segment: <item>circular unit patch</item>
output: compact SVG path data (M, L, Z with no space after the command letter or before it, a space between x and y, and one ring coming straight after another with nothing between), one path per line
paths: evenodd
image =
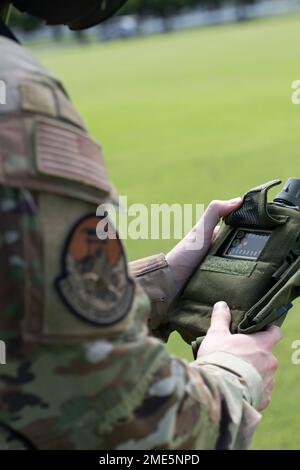
M62 261L62 275L56 279L55 284L60 296L71 311L86 321L101 326L108 326L121 320L129 311L131 307L134 293L134 282L129 278L126 258L123 246L119 238L107 238L103 240L98 238L96 232L97 225L102 219L94 215L87 215L79 220L71 230L67 238L63 252Z

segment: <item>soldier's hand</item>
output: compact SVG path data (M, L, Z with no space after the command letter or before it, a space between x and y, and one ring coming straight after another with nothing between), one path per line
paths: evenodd
M198 351L198 357L217 351L221 351L230 353L240 357L252 364L260 374L263 380L264 389L263 398L259 410L265 409L270 404L270 395L275 384L274 376L278 365L278 361L272 353L272 349L282 337L282 333L280 328L276 326L270 326L267 330L249 335L241 334L231 334L229 329L231 320L231 314L229 308L225 302L218 302L215 306L212 315L211 324L206 337Z
M221 217L225 217L240 206L242 202L242 198L239 197L228 201L223 201L215 200L210 203L203 216L189 233L168 253L166 257L178 289L181 290L187 282L195 269L200 263L205 256L211 244L212 239L214 239L218 230L217 225ZM191 249L192 240L194 239L201 240L202 246L198 249Z

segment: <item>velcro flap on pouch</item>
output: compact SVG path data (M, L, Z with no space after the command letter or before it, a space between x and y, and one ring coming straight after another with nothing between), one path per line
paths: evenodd
M67 179L67 180L76 181L98 189L102 189L109 192L111 188L104 162L101 147L85 133L70 126L50 119L41 119L36 122L35 137L35 150L37 169L40 174Z
M227 274L245 276L250 276L255 268L256 267L256 263L252 261L248 260L242 260L226 258L215 256L207 256L204 261L200 266L200 270L205 271L209 271L222 273Z

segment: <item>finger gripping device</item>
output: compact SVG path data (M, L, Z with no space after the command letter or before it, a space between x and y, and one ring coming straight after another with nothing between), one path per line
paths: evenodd
M272 203L268 203L267 197L269 189L281 183L280 179L272 181L250 190L244 197L242 206L226 217L218 235L205 258L189 281L172 314L172 325L188 343L194 342L193 349L195 354L210 325L211 310L217 301L226 301L231 309L232 317L231 332L249 333L256 332L273 323L280 326L285 318L288 311L292 306L292 301L300 295L300 179L290 178Z

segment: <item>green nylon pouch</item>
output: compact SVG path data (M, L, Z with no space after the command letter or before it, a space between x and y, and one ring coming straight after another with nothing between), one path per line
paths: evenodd
M280 183L279 179L250 190L245 196L241 207L225 218L217 238L213 243L206 257L190 279L174 308L169 315L169 321L173 329L178 331L187 343L192 344L195 355L210 325L212 308L217 301L226 301L231 309L232 318L231 329L232 333L250 333L258 331L273 323L280 326L284 320L293 300L300 295L300 210L266 202L269 189ZM239 230L265 236L267 241L256 259L241 259L224 256L229 241L234 239Z

